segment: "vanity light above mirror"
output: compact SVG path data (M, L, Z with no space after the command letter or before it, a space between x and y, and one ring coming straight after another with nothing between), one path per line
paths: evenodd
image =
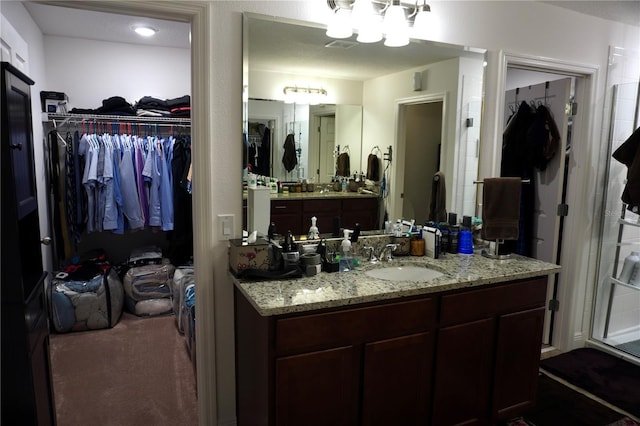
M421 38L428 30L430 19L431 9L426 0L411 2L403 2L399 0L328 0L327 4L333 13L328 23L326 35L333 38L341 39L351 37L355 30L358 35L356 41L363 43L375 43L385 38L384 45L390 47L402 47L410 44L410 36Z

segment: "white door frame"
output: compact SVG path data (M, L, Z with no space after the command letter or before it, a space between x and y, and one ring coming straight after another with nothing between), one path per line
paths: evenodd
M591 219L595 214L598 204L594 189L597 183L597 176L589 166L593 161L592 157L598 154L596 139L595 100L599 68L595 65L583 64L547 58L500 51L498 69L497 92L494 115L496 129L504 129L504 109L507 69L512 67L576 77L576 98L580 99L580 105L573 122L571 159L569 164L571 176L567 190L566 202L569 206L569 212L564 224L563 240L569 242L561 254L562 270L559 277L557 298L561 305L555 317L552 346L565 352L583 346L589 336L592 300L595 289L595 278L596 262L589 262L590 255L598 242L598 222ZM501 143L496 143L493 147L493 160L492 169L493 175L498 175L501 156Z
M196 303L196 338L198 342L196 348L198 363L197 373L198 415L200 425L216 424L218 419L216 381L216 333L215 312L217 307L215 293L214 258L216 223L211 216L212 207L215 203L209 182L214 182L213 168L208 166L215 156L213 143L199 143L197 147L197 155L192 155L193 180L202 184L194 185L193 204L194 240L194 266L196 279L198 283L198 297ZM174 2L158 1L133 2L125 0L115 0L108 2L86 2L68 1L42 2L57 6L105 12L127 15L136 15L159 19L186 22L191 23L191 130L193 139L200 141L213 141L215 137L210 118L214 115L212 104L212 63L210 55L212 51L213 5L209 2L178 1Z
M437 102L442 102L441 144L442 148L440 156L440 161L441 167L445 164L443 160L446 157L444 143L448 138L448 131L446 127L447 95L444 91L427 95L405 98L397 100L395 109L396 113L396 132L395 150L391 167L392 182L387 182L387 187L391 187L395 188L390 201L394 209L387 207L389 214L394 216L388 219L392 221L403 217L403 202L401 195L404 191L404 175L406 144L405 128L406 124L406 119L405 115L407 106ZM448 194L446 199L451 200L449 189L447 189ZM386 151L386 147L383 147L383 151Z

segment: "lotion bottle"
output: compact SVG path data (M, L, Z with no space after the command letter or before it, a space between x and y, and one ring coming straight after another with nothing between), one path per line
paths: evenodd
M628 256L626 257L624 261L622 270L618 278L618 280L624 283L629 283L635 285L640 285L640 252L633 252Z
M342 252L339 262L339 272L345 272L349 271L353 269L353 259L351 253L351 246L350 235L353 231L348 229L344 229L344 238L341 244Z

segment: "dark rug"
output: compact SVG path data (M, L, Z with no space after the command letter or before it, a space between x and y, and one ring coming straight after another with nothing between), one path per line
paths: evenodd
M537 399L536 406L524 413L523 417L513 419L506 423L506 426L605 426L622 420L625 416L544 374L540 374L539 378Z
M634 340L636 341L632 341L617 345L616 344L616 348L636 356L640 357L640 340Z
M545 370L585 390L611 404L635 416L640 417L640 367L622 359L593 348L581 348L553 357L541 360L540 365L541 369Z

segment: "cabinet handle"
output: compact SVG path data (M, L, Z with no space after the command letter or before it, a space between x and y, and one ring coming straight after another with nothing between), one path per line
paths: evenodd
M286 206L281 206L283 205L279 206L277 205L273 207L276 209L285 209L288 207Z
M52 243L52 239L49 237L44 237L40 240L42 244L46 245L50 245Z
M22 150L22 143L18 143L20 144L11 144L10 147L11 149L15 149Z

